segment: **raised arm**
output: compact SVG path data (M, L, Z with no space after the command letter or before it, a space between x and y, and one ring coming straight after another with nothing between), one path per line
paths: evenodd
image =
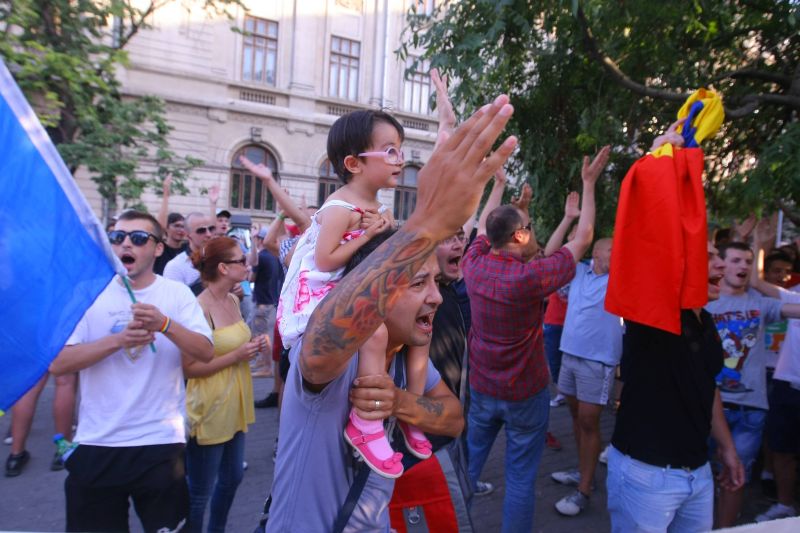
M776 229L769 218L765 217L756 224L752 231L753 235L753 246L754 258L750 278L750 286L766 296L774 298L780 298L780 293L779 288L763 279L764 251L775 240Z
M169 201L171 192L172 176L168 175L164 180L162 186L162 199L157 219L163 230L166 231L168 223Z
M564 215L559 224L552 234L545 247L544 256L550 256L561 247L568 232L575 220L579 217L581 212L579 208L580 197L577 192L573 191L567 195L565 204Z
M301 233L305 231L311 224L311 220L304 210L299 207L285 190L279 186L270 169L266 165L262 164L256 165L243 155L239 158L242 165L263 182L285 215L292 219L298 227Z
M500 206L507 181L507 177L504 170L501 168L494 174L494 180L493 187L482 210L481 215L478 221L478 226L477 235L481 235L486 234L486 222L491 211ZM470 234L465 231L465 235L468 239Z
M513 113L513 107L508 104L508 97L503 95L481 109L457 129L452 136L439 144L428 162L420 172L417 204L413 214L400 230L374 251L355 269L341 280L313 312L306 330L299 360L301 372L308 383L321 386L341 375L355 352L385 319L387 312L441 240L455 233L475 210L486 182L508 158L516 145L516 137L507 138L496 151L487 157L489 151ZM459 191L459 202L448 201L453 191Z
M267 231L267 233L262 243L263 247L279 258L279 253L280 241L288 234L285 225L285 215L281 212L276 217L270 225Z
M565 245L571 252L576 262L581 259L592 242L594 230L595 216L595 188L597 180L607 164L610 153L610 146L607 145L601 149L590 163L588 155L584 157L581 175L583 184L582 203L576 231L574 238Z
M220 191L220 186L215 184L208 189L208 195L210 212L210 216L212 220L216 220L216 212L217 204L219 199Z

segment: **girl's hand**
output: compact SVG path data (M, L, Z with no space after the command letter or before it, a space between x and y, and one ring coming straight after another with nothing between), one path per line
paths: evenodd
M370 226L366 228L365 232L365 236L370 239L381 233L388 230L391 226L388 220L382 217L383 216L378 216L377 220L374 221Z

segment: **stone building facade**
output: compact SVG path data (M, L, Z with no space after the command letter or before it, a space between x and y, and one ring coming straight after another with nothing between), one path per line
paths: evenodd
M237 157L244 149L250 158L266 161L295 200L318 206L339 184L326 161L326 138L330 125L341 115L355 109L386 108L406 127L405 155L406 163L401 184L396 190L381 191L378 199L395 210L396 219L405 220L416 203L416 173L432 153L437 122L427 107L431 84L426 70L404 77L407 64L396 57L410 2L416 3L419 9L430 9L432 0L248 0L249 9L232 11L233 18L211 15L198 8L187 9L187 2L173 2L157 11L149 22L153 28L139 32L128 45L129 66L119 72L126 95L153 94L165 99L169 124L175 128L170 137L171 148L180 154L193 156L205 161L187 182L191 194L171 198L170 211L186 212L209 209L204 191L215 184L221 188L219 207L266 222L274 216L272 199L255 179L237 165ZM92 180L78 175L79 184L98 215L103 216L103 203ZM151 212L157 212L161 199L149 192L141 199Z

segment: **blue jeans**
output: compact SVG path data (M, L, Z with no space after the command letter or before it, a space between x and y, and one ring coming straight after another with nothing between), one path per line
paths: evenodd
M708 463L697 469L689 471L678 468L665 468L641 462L621 453L612 446L608 452L607 485L608 505L613 533L649 533L666 532L675 533L707 531L711 530L713 523L714 484L711 469Z
M560 343L564 326L544 324L543 328L544 348L553 384L558 384L562 357L562 353L560 350Z
M762 437L766 425L767 411L760 409L745 410L740 408L733 409L726 407L723 410L738 455L745 469L746 484L750 481L753 466L757 459L760 452ZM710 456L714 458L716 451L716 443L713 439L709 439L709 448ZM719 469L719 464L714 460L715 469Z
M189 486L190 504L188 531L195 533L201 533L206 505L211 495L210 511L208 532L224 532L229 511L237 489L243 477L243 467L245 440L243 432L237 432L231 440L215 445L199 445L193 437L187 444L186 453L187 477Z
M545 434L549 417L549 395L546 388L527 400L515 402L502 400L478 393L470 387L471 403L468 415L467 437L470 481L475 486L497 435L504 424L506 432L505 480L505 495L503 505L502 532L530 532L533 524L536 476L544 446Z

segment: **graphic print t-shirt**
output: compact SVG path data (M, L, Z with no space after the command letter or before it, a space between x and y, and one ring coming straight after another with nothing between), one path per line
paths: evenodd
M763 297L754 291L739 295L722 295L719 300L707 303L706 308L711 314L720 336L725 354L724 368L741 373L741 383L750 391L744 392L722 392L722 401L766 409L768 408L766 388L766 359L765 336L766 325L781 319L780 311L782 303L776 299Z

